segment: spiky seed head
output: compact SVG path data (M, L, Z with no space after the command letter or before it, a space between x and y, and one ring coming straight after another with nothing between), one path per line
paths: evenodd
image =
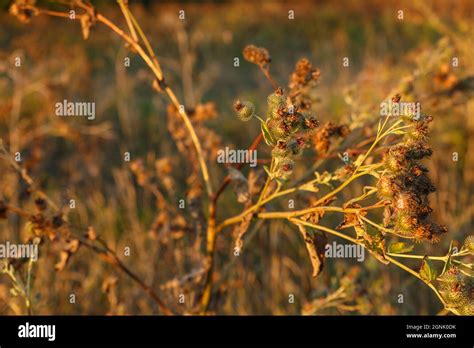
M239 100L237 100L234 104L234 108L236 112L239 119L245 122L248 121L254 117L254 113L255 109L253 104L251 102L245 101L243 102Z

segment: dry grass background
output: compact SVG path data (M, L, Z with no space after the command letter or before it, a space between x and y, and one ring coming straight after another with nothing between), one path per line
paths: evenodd
M337 4L331 2L291 4L271 1L257 5L253 2L138 4L130 5L156 51L168 81L193 115L216 188L227 172L215 160L216 150L226 145L248 147L261 130L253 124L237 122L231 107L236 95L257 103L271 93L271 87L255 67L241 60L241 67L233 68L233 60L249 42L267 48L271 53L273 78L285 85L297 59L305 55L323 72L315 94L319 101L314 107L318 119L361 128L378 116L379 103L395 88L406 88L406 78L418 69L422 73L411 83L414 96L422 101L423 111L435 117L432 133L433 157L426 162L437 191L431 197L435 219L448 227L449 233L440 244L419 246L428 253L446 253L450 239L461 241L472 232L474 208L473 195L474 167L474 91L473 40L474 6L473 2L372 1ZM167 117L167 101L148 88L153 77L144 64L104 27L94 26L87 42L83 41L78 23L41 16L24 25L7 14L7 4L3 0L0 24L0 136L12 151L21 151L25 158L23 165L38 186L67 212L67 201L73 196L78 206L67 213L70 224L93 228L117 252L129 246L132 254L120 259L154 289L173 310L180 313L190 310L202 283L204 219L201 180L190 155L189 140L181 127ZM230 231L217 241L216 288L210 310L218 314L434 314L442 307L427 287L401 270L381 265L370 256L363 264L344 259L329 259L321 276L313 280L304 245L294 227L279 221L251 226L241 257L232 257L234 239ZM79 248L62 271L54 271L61 246L50 244L42 247L40 260L35 264L32 288L33 314L159 314L158 307L139 286L85 248ZM4 161L0 161L0 197L13 205L35 210L33 198L21 177ZM64 99L96 101L96 121L62 119L54 116L54 104ZM21 298L12 296L8 279L0 277L0 314L21 314L26 312ZM24 220L10 214L8 220L0 220L0 240L18 241L27 239ZM225 192L219 202L218 220L242 211L231 189ZM98 1L99 10L118 22L122 16L117 6ZM341 197L344 201L360 194L363 185L354 185ZM24 67L17 69L11 63L14 57L22 57ZM186 25L175 16L180 8L186 10ZM186 198L189 209L180 212L177 201ZM132 163L124 163L121 156L126 150L132 154ZM459 68L448 67L452 56L459 57ZM342 68L342 57L350 57L351 68ZM295 10L296 20L287 20L288 7ZM124 69L122 61L131 56L131 68ZM396 19L398 9L404 9L404 21ZM318 154L310 151L304 155L312 162ZM397 303L397 294L404 294L405 304ZM452 162L452 152L459 152L459 162ZM296 295L294 304L287 303L289 293ZM270 158L263 147L258 158ZM69 303L69 294L76 294L76 303ZM178 303L180 293L185 295L185 304ZM189 273L198 275L181 283Z

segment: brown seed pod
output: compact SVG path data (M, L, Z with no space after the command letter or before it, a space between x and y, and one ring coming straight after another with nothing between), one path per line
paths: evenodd
M294 71L290 77L290 81L288 85L290 89L300 89L306 86L309 82L318 80L321 74L319 69L315 69L307 58L301 58L296 64Z
M266 67L271 61L271 58L268 52L265 48L254 46L256 45L249 45L244 48L243 53L244 58L248 61L254 64L258 65L262 67Z

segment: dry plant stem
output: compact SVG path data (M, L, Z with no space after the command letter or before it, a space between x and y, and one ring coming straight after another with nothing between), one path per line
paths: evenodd
M200 143L193 126L185 110L181 109L181 104L172 89L166 84L164 90L182 118L191 136L194 146L196 150L207 192L209 197L212 197L212 189L209 174ZM138 53L151 69L160 83L164 83L162 71L160 67L153 62L153 61L136 42L101 14L97 14L97 20L103 23L115 32L130 44Z
M217 235L220 229L216 227L217 200L222 193L231 181L229 176L227 176L215 195L213 196L209 205L209 213L207 237L207 253L208 271L202 295L200 299L200 305L201 313L205 314L208 309L212 295L215 250ZM275 91L279 87L270 74L269 70L261 65L258 66ZM257 206L261 206L264 195L271 180L267 178L266 182L258 199ZM263 138L263 134L261 132L248 150L252 150L256 149ZM240 164L236 167L239 169L244 165ZM273 157L272 162L270 172L273 166Z
M204 286L202 294L200 300L200 310L202 314L206 313L208 309L212 295L213 283L213 279L215 259L215 253L217 233L216 232L216 206L212 202L209 206L209 212L210 218L208 219L207 240L206 248L207 254L207 259L206 261L208 269Z
M325 206L315 207L299 211L291 212L263 212L258 214L257 217L263 219L283 219L281 218L288 219L295 218L299 216L314 212L320 211L333 212L347 213L360 214L361 210L368 210L381 208L386 205L377 204L375 205L359 208L345 208L333 206ZM387 229L389 233L392 231Z
M172 102L178 110L182 117L185 124L188 128L190 132L197 151L199 160L201 164L201 168L208 195L210 199L208 211L207 241L206 245L207 257L207 263L208 271L201 301L203 310L206 311L210 302L212 291L212 281L214 265L214 260L216 240L215 223L216 225L216 208L218 195L213 195L208 172L206 164L202 154L202 150L192 125L185 112L179 107L180 103L174 93L169 86L165 85L165 90ZM159 81L163 81L161 69L155 54L146 36L131 12L129 10L127 6L123 6L124 15L127 19L130 18L140 35L156 68L160 74L155 74Z
M261 203L265 196L272 179L269 174L264 185L257 202L256 204L257 208L261 206ZM274 158L272 156L272 160L270 166L269 172L272 173L273 173L275 162Z
M215 253L216 240L217 236L216 221L216 206L212 201L209 207L209 213L210 217L208 221L207 247L208 263L208 272L200 303L201 311L202 314L205 314L208 309L210 302L212 294L213 282L213 276ZM269 184L271 181L270 177L268 177L262 190L257 203L255 205L257 208L261 206L261 202L267 189ZM273 166L273 159L270 171L271 173ZM258 146L258 142L253 142L256 143Z
M163 89L177 110L190 134L194 146L196 150L202 174L206 187L207 192L209 197L212 197L212 187L210 182L210 178L206 162L205 162L201 146L192 124L185 110L181 108L181 104L171 88L165 84L165 83L161 69L154 61L143 49L136 41L108 19L98 12L95 19L108 27L128 43L140 56L150 68L159 82L166 87ZM61 12L40 9L39 13L58 17L69 18L69 14ZM82 18L79 15L77 19Z
M118 257L116 253L101 239L98 239L98 242L103 246L104 250L102 250L84 240L83 238L80 238L82 244L98 254L103 260L124 273L128 276L140 286L156 303L160 309L163 314L167 315L171 315L175 314L165 304L152 288L146 284L143 280L127 267L123 263Z
M130 33L133 39L137 42L138 42L138 38L136 33L135 28L132 22L129 9L128 8L128 3L126 3L122 0L117 0L118 3L125 18L130 31Z
M418 255L406 254L390 253L386 253L389 255L395 257L401 258L418 259L422 259L426 257L432 260L447 262L449 258L448 256L432 256ZM461 252L450 255L452 257L460 257L465 256L469 254L469 251L465 250L467 251L461 251Z
M32 258L30 258L28 262L27 270L27 274L26 293L26 301L27 313L28 315L32 315L31 298L30 296L31 282L32 273L33 263L34 262Z
M272 77L268 69L265 68L260 65L259 66L260 69L264 75L268 80L272 86L273 90L275 90L279 87L278 85Z
M96 13L96 20L102 23L108 27L128 43L141 57L153 72L159 83L177 110L190 134L196 150L207 192L209 198L213 199L213 192L209 174L200 143L193 126L185 110L181 109L181 104L172 89L165 83L162 71L154 53L146 37L126 5L119 1L119 3L125 18L134 38L131 37L100 13ZM212 254L215 247L215 206L211 203L209 207L209 216L214 218L210 218L208 224L207 239L208 253ZM142 286L147 293L152 296L161 308L164 305L154 292L132 273L128 273L124 268L119 267ZM58 17L69 18L68 14L60 12L45 10L40 10L40 13ZM137 42L136 34L133 28L137 29L149 53L148 55ZM87 9L87 6L79 2L83 8ZM166 314L173 314L166 309L169 313ZM212 261L210 267L212 270Z
M226 176L221 186L212 199L209 205L209 213L207 237L207 265L208 269L202 295L199 302L201 313L205 313L208 309L212 295L213 283L214 262L215 258L215 251L217 235L216 223L217 205L217 200L231 181L230 176ZM263 138L263 135L260 133L249 148L249 150L255 150L258 146ZM241 169L244 164L239 164L236 169Z
M133 15L128 9L128 7L127 6L128 14L132 22L136 29L147 50L149 55L157 68L161 71L161 68L158 60L151 46L151 45L143 31Z

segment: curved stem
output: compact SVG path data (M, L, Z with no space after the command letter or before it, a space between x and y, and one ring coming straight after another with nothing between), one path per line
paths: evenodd
M198 156L198 160L207 192L208 196L212 197L213 193L209 173L206 162L205 162L201 145L193 126L187 114L171 88L167 86L164 80L162 71L155 57L153 60L136 41L111 21L100 13L96 13L96 20L108 27L129 44L139 55L150 68L160 84L164 86L164 90L170 100L177 110L191 136L192 141ZM56 17L69 18L67 13L43 9L39 9L39 13ZM151 47L147 41L144 41L150 51ZM75 16L78 20L83 16Z

